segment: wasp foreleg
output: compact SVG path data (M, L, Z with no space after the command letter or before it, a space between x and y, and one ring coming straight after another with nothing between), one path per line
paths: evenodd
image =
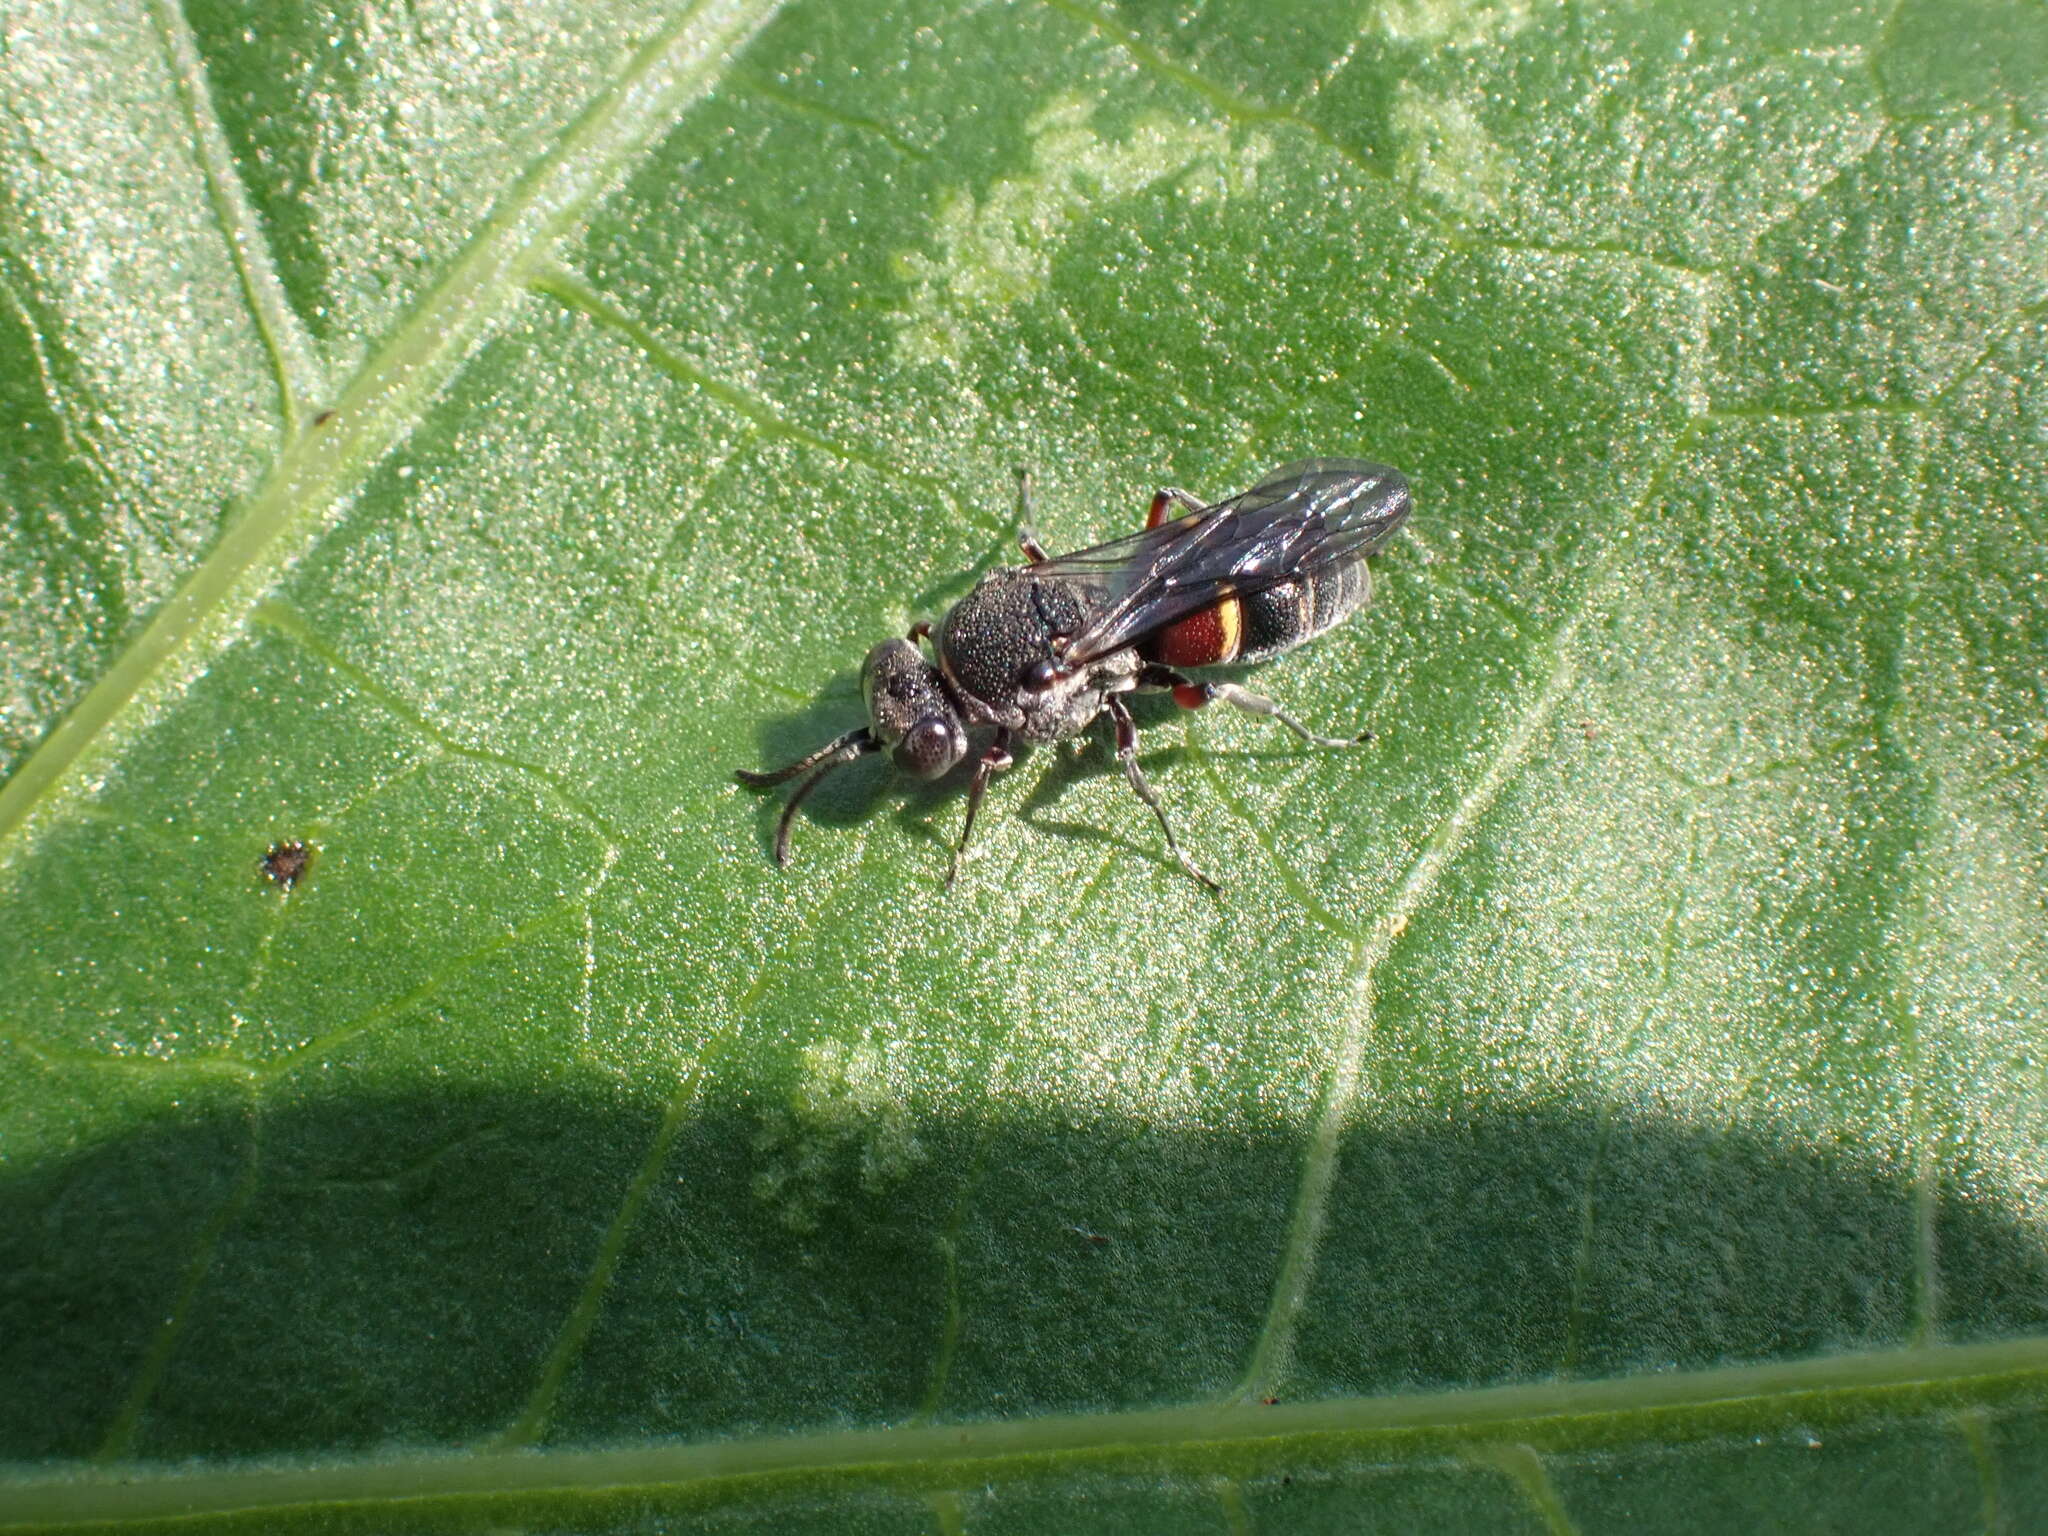
M1011 737L1008 729L1001 729L978 761L970 788L965 822L959 842L954 851L944 883L950 888L956 878L961 858L965 851L988 784L992 776L1013 766L1014 759L1008 748Z
M1135 724L1128 708L1120 698L1110 696L1103 705L1114 723L1116 736L1116 754L1135 793L1153 812L1160 826L1169 850L1182 870L1213 892L1221 890L1220 885L1200 869L1179 847L1159 797L1146 779L1137 761L1138 736Z

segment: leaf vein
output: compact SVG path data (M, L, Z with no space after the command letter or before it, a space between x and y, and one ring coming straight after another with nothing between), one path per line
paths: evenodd
M237 1183L209 1220L186 1264L170 1308L148 1345L136 1375L93 1458L102 1463L119 1460L129 1454L142 1416L165 1374L226 1232L250 1205L260 1184L262 1136L261 1078L245 1077L250 1092L247 1155Z
M350 1508L359 1516L371 1505L522 1497L549 1490L595 1498L619 1490L697 1489L731 1478L757 1478L772 1486L835 1471L917 1488L977 1488L1000 1477L1043 1478L1053 1458L1094 1469L1126 1464L1156 1478L1163 1453L1341 1435L1352 1449L1388 1460L1440 1462L1442 1441L1417 1429L1448 1430L1468 1441L1531 1445L1538 1453L1613 1449L1618 1442L1759 1430L1809 1422L1816 1414L1881 1416L1919 1408L1994 1402L2048 1386L2048 1336L2035 1335L1978 1344L1892 1349L1744 1366L1652 1371L1616 1378L1223 1407L1212 1403L1091 1414L1061 1415L594 1449L377 1455L299 1465L228 1465L203 1469L119 1467L83 1474L74 1469L2 1480L5 1527L45 1527L242 1512Z
M1483 1448L1474 1459L1503 1473L1522 1495L1530 1508L1544 1523L1551 1536L1578 1536L1578 1528L1571 1519L1536 1449L1532 1446L1520 1443L1502 1443Z
M601 835L611 856L629 843L629 836L590 801L575 791L555 771L505 752L469 743L440 727L421 709L317 635L294 609L274 598L261 604L252 615L253 622L295 643L451 757L512 772L541 786L554 800Z
M1370 924L1348 967L1356 1005L1340 1042L1297 1185L1293 1211L1263 1324L1236 1394L1243 1401L1270 1395L1289 1365L1295 1327L1312 1282L1341 1144L1363 1074L1364 1054L1369 1043L1377 971L1420 908L1430 899L1443 872L1463 850L1470 832L1527 759L1541 731L1576 680L1574 649L1579 632L1618 566L1621 544L1613 540L1582 586L1573 611L1552 637L1548 675L1541 690L1502 740L1479 779L1429 837L1393 897ZM1706 430L1708 418L1696 415L1681 425L1621 521L1632 522L1659 495L1670 473Z
M1492 236L1472 229L1452 237L1453 247L1635 266L1697 286L1725 284L1732 272L1720 265L1688 263L1673 257L1648 254L1618 241L1549 242Z
M374 351L319 423L286 442L269 473L221 536L84 696L0 786L0 867L15 867L44 819L73 800L91 796L97 774L158 709L204 672L210 654L228 644L252 609L318 537L327 516L408 432L553 257L557 246L691 102L712 88L738 49L778 11L781 0L698 0L650 39L568 129L508 188L470 241L381 347Z
M1270 105L1222 86L1143 39L1137 31L1081 0L1043 0L1048 7L1081 22L1123 49L1141 68L1197 95L1224 118L1246 125L1276 125L1299 129L1361 172L1380 182L1390 181L1389 173L1367 154L1339 140L1328 129L1292 109Z
M557 923L577 915L596 897L612 867L608 860L589 891L561 899L520 924L475 945L452 959L406 993L370 1008L350 1022L312 1038L264 1063L258 1071L262 1078L279 1076L308 1060L322 1056L418 1006L471 967L520 944Z
M888 477L909 480L942 499L955 516L1006 533L1008 527L980 512L958 489L937 477L910 471L881 454L862 445L822 434L788 417L774 403L756 393L708 372L665 343L651 328L564 268L537 275L532 289L584 315L606 329L624 337L662 371L698 389L748 420L764 438L793 442Z
M179 0L152 0L151 10L192 140L193 152L253 324L268 357L277 388L284 438L291 439L300 433L305 401L317 397L322 387L313 346L291 306L258 219L237 170L222 126L214 113L205 67Z
M1478 780L1427 839L1398 889L1355 946L1349 969L1355 1003L1336 1056L1299 1179L1292 1218L1264 1322L1238 1393L1246 1399L1269 1395L1288 1366L1295 1326L1312 1282L1340 1148L1362 1080L1364 1057L1370 1038L1377 972L1416 914L1430 899L1443 873L1465 847L1472 830L1526 761L1541 732L1576 681L1575 642L1605 575L1604 569L1588 582L1576 612L1553 636L1548 674L1540 690L1503 738Z
M634 1229L705 1078L768 988L786 954L764 960L750 984L732 1005L730 1017L713 1033L691 1063L664 1108L663 1115L606 1228L583 1285L543 1359L536 1384L514 1418L496 1438L494 1445L506 1449L531 1445L540 1439L566 1380L601 1315L604 1299ZM848 877L831 883L834 892L867 865L866 847L848 867ZM788 950L809 939L808 929L796 924Z
M1200 767L1228 813L1246 829L1275 871L1282 884L1305 916L1336 937L1355 944L1360 936L1356 928L1343 922L1318 898L1302 875L1279 851L1270 819L1253 815L1216 766L1213 758L1191 734L1185 746Z

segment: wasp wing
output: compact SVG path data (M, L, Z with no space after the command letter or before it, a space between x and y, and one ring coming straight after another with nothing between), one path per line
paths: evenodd
M1405 478L1392 468L1360 460L1323 458L1286 465L1249 491L1140 533L1033 565L1032 573L1066 580L1089 595L1095 616L1067 644L1063 660L1076 667L1142 641L1145 637L1230 595L1248 596L1290 580L1338 569L1376 552L1407 517L1411 500Z

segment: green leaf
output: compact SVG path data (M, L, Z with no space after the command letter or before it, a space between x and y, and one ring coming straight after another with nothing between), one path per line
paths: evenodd
M0 563L17 598L0 615L0 1526L232 1529L1514 1530L2025 1530L2048 1517L2048 525L2048 15L2038 5L1387 0L1376 6L694 4L28 3L0 30ZM841 773L797 815L792 868L768 858L779 802L732 783L858 723L857 658L1012 556L1011 465L1037 469L1041 537L1071 548L1135 528L1159 483L1218 497L1308 453L1370 455L1412 476L1412 529L1378 561L1375 608L1263 673L1261 685L1323 729L1371 723L1368 750L1316 754L1255 718L1141 709L1144 767L1220 898L1179 874L1100 739L1035 750L996 785L957 887L940 889L962 787ZM289 890L263 877L265 850L300 840L311 862Z

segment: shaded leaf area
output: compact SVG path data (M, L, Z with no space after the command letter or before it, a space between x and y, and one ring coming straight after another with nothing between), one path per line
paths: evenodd
M1277 1398L1290 1403L1810 1359L2047 1333L2048 743L2041 726L2048 247L2037 11L1944 22L1933 8L1386 6L1371 15L1058 4L789 9L607 197L529 289L467 295L505 317L361 479L286 508L320 534L173 697L146 696L115 754L0 839L0 1375L0 1457L215 1468L415 1449L605 1447ZM390 337L646 34L649 15L305 10L270 30L212 3L107 22L94 69L28 37L0 65L71 89L0 137L0 402L34 430L7 464L4 563L39 600L4 617L10 763L109 662L334 383L397 360ZM1305 720L1378 733L1368 751L1312 754L1258 721L1142 707L1143 761L1221 900L1176 873L1101 740L1034 751L997 787L958 888L939 891L962 789L847 771L805 807L789 872L766 858L778 806L731 783L856 724L858 657L1012 555L1011 465L1036 467L1045 542L1071 548L1133 528L1162 480L1217 497L1309 452L1369 454L1410 472L1419 508L1363 616L1260 678ZM1964 1384L1743 1426L1704 1408L1618 1415L1611 1440L1464 1435L1070 1454L989 1476L816 1477L419 1510L421 1525L527 1517L568 1530L763 1519L904 1529L1625 1527L1682 1504L1708 1529L1749 1530L1785 1489L1851 1527L2023 1521L2044 1502L2039 1396ZM311 850L288 893L262 876L266 848Z
M1224 1396L1255 1331L1287 1212L1274 1196L1304 1152L1297 1129L1248 1121L1224 1133L820 1097L810 1080L727 1073L691 1102L619 1270L593 1357L604 1393L571 1396L562 1432L580 1444L629 1435L706 1437L1110 1409ZM237 1205L144 1417L149 1443L171 1456L490 1442L522 1412L544 1352L603 1243L602 1210L666 1115L660 1099L592 1075L539 1092L466 1083L355 1085L254 1120L244 1085L201 1086L176 1071L90 1065L51 1076L118 1075L131 1130L0 1188L11 1356L8 1444L64 1456L93 1449L60 1433L124 1394L149 1355L150 1329L116 1327L191 1271L194 1232L223 1199ZM1672 1369L1898 1342L1908 1330L1915 1191L1852 1152L1827 1155L1636 1120L1532 1111L1358 1132L1346 1140L1348 1248L1329 1268L1333 1291L1371 1292L1370 1307L1318 1307L1324 1380L1372 1393L1515 1380L1556 1372L1577 1335L1642 1340L1630 1358L1586 1358L1583 1369ZM1547 1448L1538 1476L1593 1527L1678 1493L1737 1515L1770 1507L1779 1482L1831 1480L1853 1509L1912 1485L1914 1510L1973 1509L1984 1496L1974 1446L1994 1442L2010 1511L2044 1508L2038 1403L1992 1400L1968 1417L1905 1394L1845 1414L1823 1400L1740 1442L1710 1411L1614 1413L1595 1442ZM1294 1441L1223 1448L1156 1446L1146 1471L1090 1466L1116 1448L1005 1468L958 1491L994 1519L1215 1524L1228 1500L1334 1519L1357 1494L1447 1529L1481 1509L1531 1519L1511 1456L1477 1424L1381 1438L1374 1456ZM1962 1200L1946 1201L1940 1241L1972 1278L1952 1296L1960 1334L2040 1326L2048 1269L2031 1234ZM1597 1161L1637 1190L1604 1214L1637 1238L1586 1262L1582 1170ZM875 1499L880 1529L920 1528L922 1497L950 1485L912 1463L890 1474L925 1493ZM617 1494L544 1495L576 1529L579 1509L615 1529ZM799 1476L741 1496L756 1516L804 1496ZM701 1507L705 1494L684 1490L650 1506ZM51 1236L78 1258L51 1265Z

